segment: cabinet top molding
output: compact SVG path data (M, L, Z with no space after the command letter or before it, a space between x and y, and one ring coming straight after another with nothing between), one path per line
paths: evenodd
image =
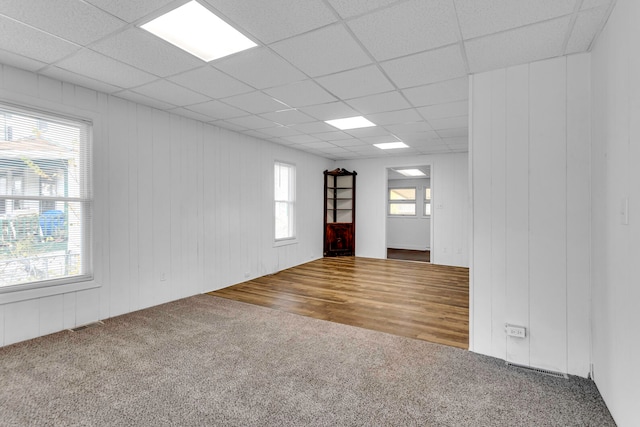
M331 171L327 170L324 171L325 174L330 175L357 175L357 172L350 172L347 170L343 168L337 168Z

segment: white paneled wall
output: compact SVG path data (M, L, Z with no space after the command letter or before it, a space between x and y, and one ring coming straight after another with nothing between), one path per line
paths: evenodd
M322 257L323 170L332 168L332 161L263 141L79 87L5 66L0 66L0 101L91 119L94 123L94 283L64 286L61 294L49 295L36 291L0 295L0 345L5 345L223 287ZM275 159L297 165L298 240L294 245L273 247L273 163Z
M469 267L468 226L469 211L468 194L468 153L447 154L355 160L337 162L337 166L357 171L356 220L356 256L379 258L386 258L385 230L387 214L387 178L386 169L392 167L401 167L431 165L432 211L432 235L431 261L437 264Z
M619 426L637 426L640 419L640 369L637 364L640 357L640 341L638 337L638 310L640 306L640 192L640 50L640 2L633 0L618 0L610 18L592 53L593 123L592 164L593 188L592 204L593 226L592 258L593 262L593 351L594 379L611 413ZM623 216L624 200L628 200L628 224Z
M473 351L501 358L514 363L584 376L588 376L590 363L589 282L590 215L589 210L590 175L589 147L590 143L590 64L588 54L558 58L479 74L472 76L472 95L471 166L472 182L473 236L471 295L473 309L470 345ZM527 327L527 337L523 339L505 336L505 323Z

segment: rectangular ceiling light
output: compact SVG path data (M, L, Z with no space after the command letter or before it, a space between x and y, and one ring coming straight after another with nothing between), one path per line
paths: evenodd
M193 0L141 26L142 28L203 60L207 62L256 46L256 44L199 3Z
M326 123L335 127L341 130L345 130L361 128L376 126L376 125L365 118L361 116L339 119L325 121Z
M395 171L405 176L414 177L422 176L426 176L427 175L420 170L416 169L395 169Z
M406 148L408 147L405 143L401 142L391 142L387 143L384 143L374 144L374 146L380 149L386 150L387 149L391 149Z

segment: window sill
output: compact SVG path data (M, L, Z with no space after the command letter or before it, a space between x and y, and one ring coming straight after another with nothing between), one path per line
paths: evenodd
M298 243L297 237L293 237L295 238L277 240L273 242L273 247L278 247L296 244Z
M90 289L102 286L95 282L93 276L79 276L74 278L57 280L39 283L34 283L31 288L19 287L10 287L0 288L0 304L4 304L17 302L45 297Z

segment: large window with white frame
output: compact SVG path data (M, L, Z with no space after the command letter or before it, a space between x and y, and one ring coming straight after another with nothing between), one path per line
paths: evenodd
M275 162L274 169L274 194L275 216L275 242L295 239L296 235L296 204L295 179L296 171L294 165L279 162Z
M33 288L87 280L92 277L91 237L92 199L91 170L91 124L82 120L60 117L52 114L0 104L0 292Z

